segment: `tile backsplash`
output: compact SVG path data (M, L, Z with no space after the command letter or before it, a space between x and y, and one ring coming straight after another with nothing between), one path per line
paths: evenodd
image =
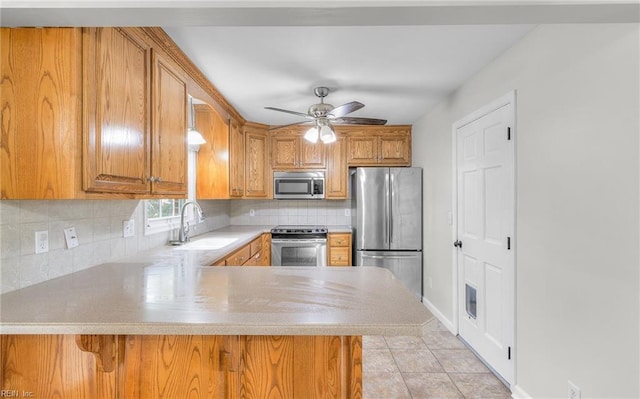
M170 231L144 236L144 202L137 200L58 200L54 201L24 200L17 201L1 200L0 205L0 293L11 291L103 263L117 260L154 247L165 245L172 235ZM229 201L203 201L199 203L206 215L205 221L197 226L192 235L202 234L229 225ZM35 231L49 230L49 252L41 254L35 254ZM75 227L80 246L70 249L66 248L63 230L69 227ZM123 238L123 220L135 220L135 237Z
M230 212L232 225L293 225L297 224L320 225L351 225L350 208L351 204L350 200L243 200L241 201L231 201Z
M156 247L163 246L174 235L171 231L150 235L144 235L144 201L135 200L1 200L0 205L0 293L12 291L103 263L114 261ZM192 235L197 235L230 225L266 225L293 224L350 225L350 201L272 200L217 200L213 201L199 201L206 216L205 221L192 229ZM47 230L49 234L49 252L35 255L35 231ZM66 247L63 230L69 227L75 227L80 246L70 249ZM123 220L135 220L135 237L123 238Z

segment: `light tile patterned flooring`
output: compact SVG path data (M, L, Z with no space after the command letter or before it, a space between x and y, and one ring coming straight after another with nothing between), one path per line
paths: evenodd
M430 322L424 336L420 337L404 336L395 337L367 336L363 337L363 383L364 399L423 399L440 398L489 399L504 399L511 398L511 393L476 357L458 338L452 335L438 320Z

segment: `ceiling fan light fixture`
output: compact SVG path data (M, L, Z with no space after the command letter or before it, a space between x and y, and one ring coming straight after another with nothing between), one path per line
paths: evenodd
M335 142L337 139L336 135L333 129L328 125L326 125L321 127L320 132L320 139L321 139L323 143L327 144Z
M317 126L313 126L308 130L307 131L304 136L304 139L312 143L317 143L319 138L319 130Z

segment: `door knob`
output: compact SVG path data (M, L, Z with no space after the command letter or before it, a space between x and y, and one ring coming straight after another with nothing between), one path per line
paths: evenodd
M454 245L454 247L462 248L462 242L460 240L456 240L458 241L455 241L453 245Z

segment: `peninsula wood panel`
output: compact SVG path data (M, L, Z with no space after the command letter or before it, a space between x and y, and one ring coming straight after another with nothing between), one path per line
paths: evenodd
M226 384L221 373L220 354L223 350L224 336L183 335L157 336L126 336L122 363L119 373L121 381L119 389L120 397L129 399L174 398L222 398Z
M0 335L0 390L19 390L19 397L23 397L23 391L33 392L33 398L54 398L77 399L94 398L99 399L116 398L116 380L114 372L109 373L99 372L96 357L91 353L80 350L76 343L76 335Z
M76 169L80 167L80 159L76 156L80 140L79 115L81 104L81 29L61 28L1 28L0 33L0 74L1 129L0 134L0 199L65 199L74 198L77 187L75 183Z
M164 398L234 398L261 399L265 398L362 399L362 341L360 336L228 336L182 335L84 336L64 335L1 335L0 340L0 378L2 390L31 391L36 398L51 398L56 397L68 399L103 398L151 399ZM101 370L96 359L109 351L114 354L113 370L107 371ZM108 350L92 344L109 342L114 346Z
M195 113L195 129L201 133L206 142L200 146L197 156L197 177L196 182L198 199L228 199L230 193L229 142L230 138L229 125L214 109L207 105L194 105Z
M268 157L269 152L268 133L265 126L264 128L258 127L245 127L245 197L252 198L268 198L271 178L271 169L269 168Z
M229 179L230 181L230 197L239 198L244 195L244 134L238 123L234 120L230 120L229 125L229 141L230 151L229 155L230 175Z
M143 39L132 32L117 28L84 28L83 33L83 65L84 77L83 88L84 150L83 162L84 168L84 187L85 191L107 192L148 193L150 188L148 180L150 156L150 115L149 111L150 87L150 66L151 48Z
M152 183L152 194L187 194L187 99L186 78L183 73L178 67L167 60L164 55L154 50L153 54L154 74L154 89L152 93L153 116L152 133L152 155L151 174L155 179Z

